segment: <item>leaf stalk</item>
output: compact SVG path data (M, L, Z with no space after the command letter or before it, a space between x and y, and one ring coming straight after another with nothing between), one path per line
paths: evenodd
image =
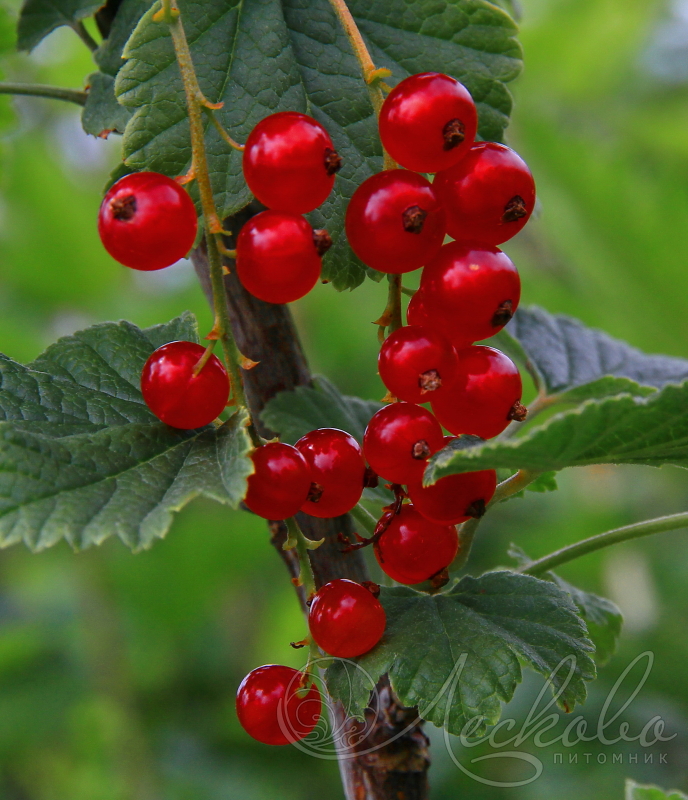
M29 84L5 82L0 82L0 94L7 94L40 97L61 100L74 103L81 106L85 105L87 100L88 92L48 85L38 84Z

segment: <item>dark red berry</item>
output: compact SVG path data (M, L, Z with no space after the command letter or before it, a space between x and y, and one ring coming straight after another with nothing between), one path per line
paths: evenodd
M520 278L516 268L507 255L495 247L454 242L443 246L435 258L428 264L423 272L420 291L427 325L440 330L458 349L496 334L510 320L518 305L520 298Z
M417 584L429 579L445 568L454 560L459 548L459 542L456 529L450 525L439 525L428 520L417 511L413 505L404 505L398 515L388 512L393 518L374 546L376 557L383 571L396 582L407 584Z
M510 148L492 142L475 143L467 156L458 165L437 174L433 186L444 205L447 216L447 232L458 241L476 241L491 245L498 245L512 238L524 227L532 213L535 203L535 185L532 175L525 162Z
M191 429L203 427L218 417L227 404L230 388L230 382L224 366L216 356L211 355L198 374L194 374L205 351L204 347L193 342L175 341L164 345L153 352L144 365L141 376L141 389L144 400L153 414L170 426L182 429Z
M300 509L314 517L327 518L339 516L348 512L359 502L362 493L364 482L365 464L360 446L356 440L346 432L331 428L326 428L311 431L294 444L304 457L309 466L312 484L309 497Z
M387 170L370 177L356 190L347 208L345 222L348 241L358 257L371 268L384 272L397 274L409 272L423 266L441 247L445 234L444 212L429 182L422 176L403 170Z
M446 388L453 378L458 364L455 349L442 334L427 327L411 325L397 329L384 342L381 348L378 360L379 373L385 386L396 398L411 403L421 403L428 402Z
M104 247L112 257L125 266L142 271L158 270L169 266L187 255L193 246L197 230L197 217L194 205L186 191L173 180L161 174L150 172L141 172L124 176L110 188L101 203L98 220L98 231Z
M314 683L303 697L299 697L303 681L303 674L289 667L278 665L266 665L253 670L243 680L237 692L236 707L239 722L249 735L262 743L272 745L286 745L305 738L317 725L322 709L321 695Z
M272 209L300 214L312 211L323 203L333 188L335 174L339 169L341 161L325 128L312 118L304 114L296 112L280 112L268 116L256 125L248 137L243 155L243 171L248 187L260 202Z
M236 269L242 284L253 296L270 303L279 304L292 302L306 295L313 287L320 276L321 259L314 241L314 231L301 215L269 210L252 217L242 228L237 241Z
M425 409L409 403L394 403L381 408L371 419L366 429L364 437L364 455L373 470L388 481L401 484L421 480L428 458L443 446L443 435L440 425L433 415Z
M522 381L517 367L505 354L493 348L484 346L471 346L457 352L459 362L457 374L448 392L437 398L437 402L432 404L433 410L440 422L455 435L470 434L489 439L501 433L520 410L520 402L522 394Z
M478 518L482 516L494 494L497 483L497 475L493 469L475 472L463 473L444 477L431 486L423 487L420 482L408 485L408 494L416 510L427 519L437 524L454 525L462 523L471 518ZM452 441L454 437L445 437L445 445Z
M309 625L310 631L317 645L328 654L340 658L352 658L366 653L378 643L384 633L386 622L385 612L381 604L368 588L347 579L337 579L328 583L318 590L311 604L309 614Z
M311 486L311 477L308 465L302 454L291 445L277 442L271 442L256 449L251 456L256 471L248 478L248 490L244 501L250 510L263 518L277 520L289 518L298 512L307 499Z
M449 76L439 73L421 73L406 78L395 87L384 102L379 118L380 134L384 147L399 164L408 169L419 172L432 173L449 168L461 160L467 153L474 141L477 127L477 112L470 94L462 84Z

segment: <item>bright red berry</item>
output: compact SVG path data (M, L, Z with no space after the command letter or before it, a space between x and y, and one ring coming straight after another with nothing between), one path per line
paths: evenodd
M187 255L193 245L197 230L197 217L194 205L186 191L173 180L164 175L152 172L141 172L124 176L110 188L99 207L98 230L103 245L111 256L125 266L142 271L158 270L169 266Z
M237 256L236 263L237 273L242 284L253 296L270 303L279 304L292 302L306 295L318 281L321 269L321 251L318 246L318 235L327 235L323 231L315 232L302 216L285 212L268 210L254 216L242 228L237 241Z
M524 227L532 213L535 203L535 184L531 173L525 162L510 148L492 142L475 143L467 156L458 165L437 174L433 187L443 203L447 214L447 230L450 236L459 241L476 241L491 245L498 245L512 238Z
M182 429L199 428L211 423L224 409L229 398L230 384L224 365L212 354L198 374L194 374L205 351L204 347L193 342L175 341L162 346L153 352L144 365L141 376L141 389L144 400L153 414L170 426Z
M423 176L404 170L396 169L375 174L362 183L355 192L347 208L345 222L348 241L357 256L371 268L387 273L402 274L419 268L435 255L441 246L445 235L444 211L438 201L431 184Z
M260 202L272 209L301 214L314 210L325 201L333 187L335 174L341 166L341 161L325 128L312 118L304 114L296 112L280 112L268 116L256 125L248 137L243 154L243 170L247 185Z
M458 351L459 367L454 381L447 391L432 404L433 410L440 422L455 435L470 434L487 439L496 436L504 430L512 419L524 421L527 409L521 405L522 383L518 369L508 356L496 349L484 346L472 346Z
M372 469L379 475L389 481L401 484L421 480L428 458L443 446L443 435L440 425L433 415L425 409L413 404L401 402L388 405L379 410L371 419L365 431L363 448L365 456Z
M442 334L427 327L410 325L397 329L384 342L381 348L378 360L379 373L385 386L396 398L411 403L423 403L428 402L442 392L455 375L458 364L455 349Z
M520 278L516 268L507 255L496 247L452 242L442 247L439 253L424 269L421 281L422 304L428 326L439 329L458 349L496 334L512 318L520 299Z
M277 442L271 442L256 449L251 456L256 471L248 478L248 490L244 501L248 508L256 514L266 519L279 520L289 518L298 512L307 499L311 485L311 477L308 465L302 454L291 445Z
M301 452L309 466L312 481L309 497L300 510L312 516L323 518L329 518L339 516L348 512L358 503L362 494L365 464L360 446L356 440L346 432L331 428L325 428L311 431L296 442L295 447Z
M477 110L469 92L461 83L446 75L439 73L421 73L409 77L400 82L390 93L384 103L379 118L380 134L384 147L397 162L408 169L419 172L432 173L449 168L461 160L474 142L477 126Z
M494 469L446 476L431 486L423 487L420 482L408 485L408 494L416 510L427 519L437 524L454 525L462 523L471 518L480 518L484 513L487 505L493 497L497 483L497 476ZM445 437L445 445L452 441L454 437Z
M379 601L369 589L348 579L337 579L328 583L318 590L311 604L309 614L309 628L314 639L320 648L330 655L341 658L352 658L366 653L378 643L384 633L386 622L385 612Z
M278 665L266 665L253 670L243 680L237 692L236 705L238 719L245 731L256 740L268 745L286 745L305 738L317 725L322 709L321 695L317 687L313 684L303 698L298 695L302 688L303 674L289 667Z
M423 302L422 293L419 288L412 297L407 308L407 324L410 326L430 326Z
M459 548L459 542L456 529L450 525L439 525L428 520L417 511L413 505L403 505L399 514L394 516L393 512L386 512L391 521L378 540L374 545L375 555L383 571L395 581L406 584L417 584L429 579L445 568L454 560Z

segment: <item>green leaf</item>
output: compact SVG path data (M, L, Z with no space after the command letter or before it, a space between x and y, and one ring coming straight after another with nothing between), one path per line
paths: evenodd
M20 11L18 26L18 49L30 51L44 38L55 29L65 25L73 27L79 21L94 14L103 3L90 0L25 0Z
M527 469L538 472L595 464L638 464L654 466L669 464L686 468L688 463L688 381L680 385L669 384L647 398L619 395L597 401L589 400L575 408L556 415L545 423L514 439L483 441L474 437L461 437L431 458L423 480L429 484L448 474L493 468Z
M248 454L251 448L244 413L237 413L221 426L189 431L172 430L154 417L144 403L139 389L140 373L146 359L159 345L178 339L199 340L194 316L186 314L170 323L143 330L127 322L103 323L59 340L27 367L0 356L0 526L0 545L21 542L38 551L65 538L75 549L97 544L116 533L132 550L148 547L168 530L174 513L196 496L205 495L236 508L245 493L246 478L253 470Z
M586 682L595 678L595 666L589 655L593 649L584 625L568 595L552 583L503 570L474 578L466 575L450 593L431 596L406 587L383 588L380 597L388 617L384 638L372 651L353 661L336 661L327 671L328 690L353 715L361 716L375 682L386 672L395 692L405 706L417 706L422 717L458 735L471 720L476 720L469 734L479 736L500 719L501 704L510 701L522 676L522 664L549 678L561 662L568 660L552 677L551 686L563 708L569 710L586 699Z
M595 661L601 667L608 662L616 651L623 623L623 616L620 610L613 602L608 599L580 589L569 583L551 571L542 576L542 578L553 582L569 595L578 609L580 615L585 621L590 638L595 646ZM520 566L525 566L532 561L522 549L512 544L509 550L509 555L517 561Z
M527 491L539 493L545 493L558 490L558 485L555 471L549 471L539 475L521 491L513 494L507 499L524 498ZM498 481L501 482L517 473L514 470L500 469L498 472Z
M688 800L688 796L678 791L671 791L668 793L655 786L643 785L638 784L629 779L626 783L626 789L625 800Z
M651 388L661 388L670 383L680 383L688 378L688 360L661 355L649 355L601 331L587 327L577 320L566 316L551 314L537 307L519 309L505 330L493 338L495 345L509 354L531 371L537 383L546 394L557 396L563 402L581 403L587 399L627 393L643 396L651 393Z
M315 227L327 227L335 243L323 261L323 277L340 290L355 287L364 281L366 270L345 242L343 226L345 208L356 186L382 166L374 114L357 60L327 0L203 0L181 0L180 9L201 89L210 101L225 103L216 116L235 139L243 142L258 121L271 113L288 109L311 114L326 126L344 162L331 196L310 218ZM349 5L378 65L393 70L393 83L413 72L432 70L447 71L466 83L476 99L480 115L480 134L487 139L501 139L511 108L511 99L505 84L519 73L522 59L514 22L503 10L484 0L454 0L438 5L425 0L391 0L381 6L357 0ZM142 19L124 51L128 60L118 75L116 89L120 101L135 111L124 135L124 157L130 168L154 170L172 176L184 173L190 164L189 134L184 95L167 27L152 20L157 4ZM218 209L223 217L238 211L251 199L241 174L241 155L230 149L208 122L207 137L208 161Z

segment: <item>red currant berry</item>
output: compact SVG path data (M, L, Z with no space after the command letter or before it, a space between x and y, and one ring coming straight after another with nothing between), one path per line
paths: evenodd
M279 112L269 116L257 124L249 135L243 154L243 171L248 187L260 202L272 209L301 214L314 210L324 202L333 188L335 174L341 166L341 161L325 128L312 118L304 114L296 112Z
M485 142L474 144L467 156L458 165L437 174L433 186L445 207L447 218L447 229L450 236L459 241L477 241L491 245L498 245L512 238L524 227L532 213L535 203L535 187L532 175L526 164L512 149L496 143Z
M298 512L307 499L311 484L310 470L302 454L291 445L275 442L271 442L256 449L251 456L256 471L248 478L247 494L244 501L249 509L259 516L267 519L278 520L289 518Z
M419 288L415 293L408 304L407 311L407 324L410 326L432 326L427 316L423 302L422 293Z
M286 745L305 738L315 728L321 715L322 705L321 695L316 685L312 685L304 697L298 696L302 686L303 674L289 667L278 665L266 665L253 670L243 680L238 689L236 700L236 708L239 721L246 732L257 741L271 745Z
M153 352L144 365L141 376L141 389L145 403L160 420L173 427L183 429L195 429L210 424L224 409L229 398L230 382L225 368L217 356L211 355L199 373L194 374L200 360L205 352L205 347L192 342L176 341L164 345Z
M371 268L387 273L402 274L419 268L435 255L441 246L445 235L444 210L438 202L431 185L424 177L404 170L387 170L370 177L356 190L347 208L345 222L348 241L357 256Z
M242 284L252 295L266 302L277 304L289 303L306 295L315 285L320 275L321 259L313 229L303 217L295 214L269 210L252 217L242 228L237 241L237 256L236 263L237 273Z
M520 279L516 268L507 255L497 248L480 245L454 242L444 246L424 270L421 281L422 302L428 325L443 332L456 348L460 348L496 334L512 318L520 299Z
M161 174L150 172L141 172L124 176L112 186L105 196L100 207L98 222L98 231L104 247L113 258L125 266L138 270L149 271L165 268L186 256L193 246L197 230L197 217L194 205L186 191L173 180Z
M455 435L470 434L489 439L501 433L513 419L525 420L526 408L520 404L522 393L522 381L517 367L505 354L493 348L484 346L471 346L457 352L459 362L457 374L448 392L437 398L437 402L432 404L433 410L440 422Z
M438 395L454 377L458 364L456 353L453 347L442 334L422 326L406 326L396 330L383 343L378 360L379 373L383 382L388 390L399 399L411 403L423 403Z
M400 82L390 93L384 103L379 118L380 134L384 147L397 162L408 169L419 172L432 173L449 168L461 160L474 142L477 126L477 110L469 92L461 83L446 75L439 73L421 73L409 77Z
M408 484L408 494L415 508L423 517L437 524L452 525L460 524L471 518L480 518L484 513L487 505L494 495L497 483L497 476L494 469L446 476L431 486L423 487L421 483ZM452 441L454 437L445 437L445 445Z
M450 525L439 525L428 520L417 511L413 505L403 505L398 515L388 512L392 520L374 545L375 555L383 571L396 582L407 584L417 584L429 579L445 568L454 560L459 548L459 542L456 529Z
M376 473L391 482L402 484L421 480L428 458L443 446L443 435L440 425L433 415L425 409L409 403L393 403L382 408L372 417L365 431L363 448L366 459Z
M311 431L296 442L295 446L304 457L309 466L312 483L309 495L301 510L310 515L321 518L329 518L343 515L352 509L360 500L364 483L365 464L360 446L356 440L346 432L331 428L325 428Z
M380 640L385 630L386 616L383 607L370 590L359 584L347 579L337 579L328 583L318 590L311 604L309 614L309 625L310 631L317 645L328 654L340 658L351 658L362 655L372 649Z

